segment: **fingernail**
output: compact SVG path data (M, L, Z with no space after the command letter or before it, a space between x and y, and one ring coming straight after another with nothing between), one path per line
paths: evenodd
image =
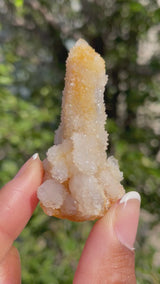
M19 176L23 175L31 164L33 160L35 160L39 157L38 153L35 153L21 168L18 173L17 173L15 177L19 177Z
M38 158L39 154L37 153L35 153L32 157L33 160L36 160Z
M136 237L138 225L139 218L140 206L141 198L138 192L132 191L125 194L120 201L116 209L116 217L115 224L114 226L117 237L122 244L131 250L134 250L134 245Z

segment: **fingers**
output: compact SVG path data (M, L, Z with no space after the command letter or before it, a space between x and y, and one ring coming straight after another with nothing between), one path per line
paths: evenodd
M12 180L1 189L0 194L0 217L1 215L0 222L0 261L2 259L11 246L14 240L15 240L29 220L38 202L36 194L37 188L41 184L43 176L43 170L42 163L39 158L37 154L36 154L26 162L20 170L14 179Z
M74 279L74 284L101 283L116 283L135 284L136 282L134 267L134 250L133 248L138 225L140 205L140 197L138 193L134 192L131 192L124 195L122 199L112 207L106 215L95 224L90 234L83 251Z
M21 282L21 274L20 259L18 251L15 247L11 247L4 259L0 265L0 284L10 284L8 283L16 284L20 284Z

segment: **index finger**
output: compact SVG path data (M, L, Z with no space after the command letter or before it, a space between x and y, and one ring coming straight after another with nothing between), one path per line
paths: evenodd
M39 185L41 184L43 176L43 168L42 163L39 158L37 153L26 162L20 170L16 177L4 186L0 191L0 217L1 215L0 222L0 262L10 248L13 242L17 237L25 226L30 218L38 202L37 196L36 192Z

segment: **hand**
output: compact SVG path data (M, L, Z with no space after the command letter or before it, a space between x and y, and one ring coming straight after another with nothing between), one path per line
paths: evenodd
M92 230L87 241L78 266L73 283L75 284L104 283L121 283L136 284L134 268L134 252L133 248L138 224L140 203L138 193L132 192L123 197L120 202L117 202L104 217L97 221ZM38 202L36 194L38 186L41 184L43 176L43 169L42 164L37 154L34 154L23 166L13 180L6 184L0 191L0 278L0 283L8 283L17 284L21 283L20 260L17 249L13 246L13 242L18 236L25 226L30 218Z

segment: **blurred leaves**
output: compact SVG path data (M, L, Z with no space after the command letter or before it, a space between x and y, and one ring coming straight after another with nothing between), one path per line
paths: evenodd
M60 114L61 96L64 84L65 64L68 50L80 36L84 38L105 58L109 79L105 94L105 101L108 117L106 128L110 134L108 155L115 155L124 174L124 185L127 190L136 189L141 193L143 212L138 236L136 266L138 283L160 283L159 271L160 261L156 254L160 252L158 244L158 238L153 242L153 235L159 236L158 225L160 210L160 89L160 36L160 11L159 2L154 0L125 1L121 0L68 0L64 1L34 0L0 0L0 146L1 186L14 176L21 165L35 152L39 152L43 160L46 150L52 145L54 132L60 120ZM79 224L46 217L38 207L29 224L18 239L16 244L21 251L22 261L22 277L23 283L71 283L77 262L91 227L92 222Z

